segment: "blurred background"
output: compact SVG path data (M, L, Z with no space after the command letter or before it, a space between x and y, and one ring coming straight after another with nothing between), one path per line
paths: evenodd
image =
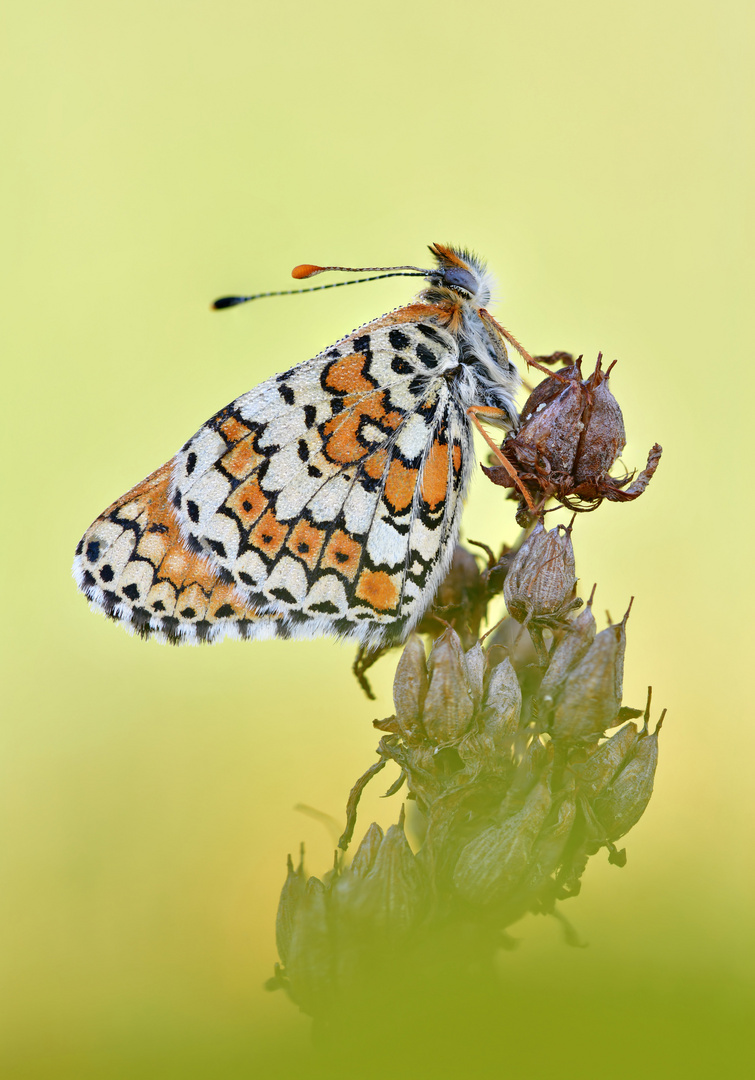
M136 640L89 611L69 576L73 550L83 530L109 503L168 458L218 407L411 296L412 283L399 279L212 314L208 303L221 293L286 289L296 262L424 263L430 241L466 244L486 257L499 278L498 318L534 353L563 349L620 360L611 381L628 425L627 466L642 466L654 440L665 446L658 474L640 501L580 517L573 535L584 592L598 581L597 610L620 615L632 594L625 702L642 705L648 682L667 711L654 801L628 840L626 869L593 859L580 896L564 907L590 948L568 949L554 920L528 918L516 927L520 947L500 960L509 1005L490 1041L491 1062L566 1076L705 1076L743 1073L753 986L750 663L752 517L747 482L753 406L747 299L752 296L752 6L740 0L655 0L453 4L387 0L379 4L179 0L28 2L3 14L4 471L2 848L3 1066L6 1077L287 1076L314 1067L307 1020L282 996L262 989L275 961L273 922L287 854L305 840L311 873L326 871L334 843L325 826L293 808L302 802L342 822L347 789L374 758L373 718L390 714L394 653L372 671L377 702L366 701L349 671L354 649L330 641L242 643L178 650ZM464 533L495 546L517 534L511 504L480 475L473 484ZM365 798L359 827L396 820L400 800L380 801L384 773ZM406 1007L398 974L392 1010Z

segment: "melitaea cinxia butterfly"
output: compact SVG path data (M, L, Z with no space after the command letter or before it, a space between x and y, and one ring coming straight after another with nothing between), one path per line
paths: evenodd
M478 417L506 431L518 427L514 396L521 379L507 355L506 340L530 358L486 310L492 281L482 261L465 251L434 244L435 269L392 268L428 278L429 283L411 303L357 329L319 355L267 380L217 413L169 461L108 508L86 532L77 549L73 576L94 607L140 634L177 643L214 641L226 635L244 638L341 636L371 647L403 640L420 621L447 571L459 533L462 505L474 464L473 429ZM308 277L322 269L308 265L294 270L295 277ZM227 306L244 298L226 298L215 306Z

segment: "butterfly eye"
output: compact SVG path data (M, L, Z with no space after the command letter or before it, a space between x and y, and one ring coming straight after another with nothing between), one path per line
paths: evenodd
M477 292L478 283L472 274L468 271L464 269L456 267L452 267L444 271L443 276L443 283L455 288L459 288L472 295Z

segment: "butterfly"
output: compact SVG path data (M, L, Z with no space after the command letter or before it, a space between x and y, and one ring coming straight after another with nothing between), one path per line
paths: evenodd
M514 399L521 380L507 352L507 341L530 362L530 356L486 310L493 282L484 262L466 250L432 244L435 267L360 268L426 278L426 285L413 301L357 329L318 355L268 379L212 416L173 458L105 510L86 531L76 550L73 577L93 607L140 635L174 643L210 642L226 636L250 639L334 635L373 648L403 641L423 617L448 569L459 534L462 507L475 462L472 428L477 427L504 465L511 469L479 420L511 433L519 424ZM299 279L343 267L302 266L292 272ZM226 297L213 306L226 307L255 297Z

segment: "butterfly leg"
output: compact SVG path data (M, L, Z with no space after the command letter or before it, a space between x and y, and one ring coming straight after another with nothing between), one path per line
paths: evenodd
M466 411L469 418L485 440L499 462L506 470L523 496L530 511L534 512L535 506L530 493L520 479L514 467L503 454L500 449L484 429L478 417L491 419L504 418L506 414L500 409L490 406L471 406Z

